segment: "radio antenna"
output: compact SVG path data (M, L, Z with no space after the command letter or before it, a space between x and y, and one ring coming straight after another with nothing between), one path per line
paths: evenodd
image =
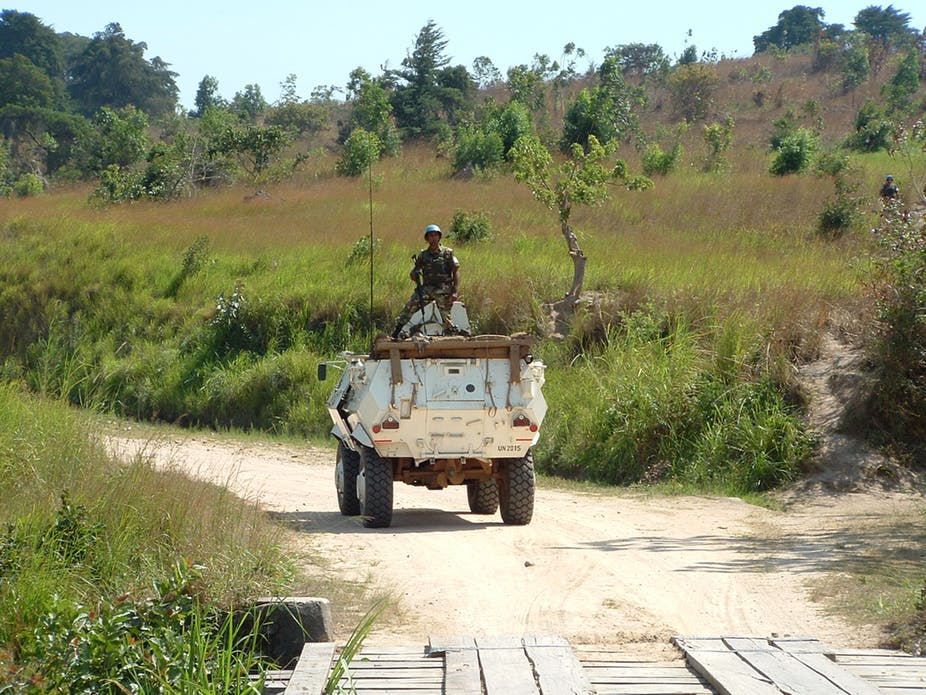
M373 201L372 162L371 160L368 164L369 204L369 306L368 325L372 352L374 337L373 303L374 301L374 247Z

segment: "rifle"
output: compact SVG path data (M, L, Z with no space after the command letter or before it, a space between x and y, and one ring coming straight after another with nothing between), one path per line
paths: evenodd
M412 258L416 265L414 272L414 276L416 284L416 293L418 297L422 323L425 319L425 314L424 293L421 281L421 275L420 271L417 267L417 256L413 254Z

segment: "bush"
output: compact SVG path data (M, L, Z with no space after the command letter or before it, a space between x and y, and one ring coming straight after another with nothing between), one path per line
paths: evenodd
M465 129L459 134L455 151L453 164L454 170L458 172L468 167L472 167L478 170L491 170L496 168L504 161L504 144L501 136L496 132L485 132L472 128Z
M659 175L665 176L675 170L681 157L683 150L681 144L677 142L669 152L665 152L658 143L653 143L646 148L642 156L642 165L644 174L648 176Z
M13 190L17 196L22 198L31 197L39 195L45 190L42 182L37 175L30 173L22 173L13 186Z
M340 176L357 177L364 173L371 164L378 160L383 150L383 146L377 135L358 127L350 135L345 142L341 156L336 165L336 171Z
M799 128L791 134L784 137L777 151L769 172L779 176L795 173L803 173L811 164L818 147L818 136L810 130L805 128Z
M468 213L458 208L453 215L448 236L453 239L465 242L483 241L491 238L490 220L487 213L481 210L473 213Z

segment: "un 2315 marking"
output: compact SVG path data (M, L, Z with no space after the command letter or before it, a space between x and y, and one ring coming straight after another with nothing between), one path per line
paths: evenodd
M521 451L522 447L521 445L497 445L497 451L504 452L517 452Z

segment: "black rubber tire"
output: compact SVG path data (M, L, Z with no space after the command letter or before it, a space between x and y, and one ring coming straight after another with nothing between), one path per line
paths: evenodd
M353 516L360 514L360 503L357 494L357 480L360 469L360 457L358 453L348 448L341 440L338 445L335 472L335 482L339 509L342 515Z
M360 454L360 472L361 480L358 487L360 510L364 526L368 528L382 528L391 526L393 507L393 468L391 460L379 456L373 448L362 446Z
M472 513L490 515L495 514L499 506L499 491L498 486L494 478L490 478L482 480L474 480L466 481L467 497L469 508Z
M535 487L535 476L532 453L528 452L523 458L506 460L502 468L502 480L499 486L499 504L502 518L504 523L514 525L525 525L530 523L533 514Z

